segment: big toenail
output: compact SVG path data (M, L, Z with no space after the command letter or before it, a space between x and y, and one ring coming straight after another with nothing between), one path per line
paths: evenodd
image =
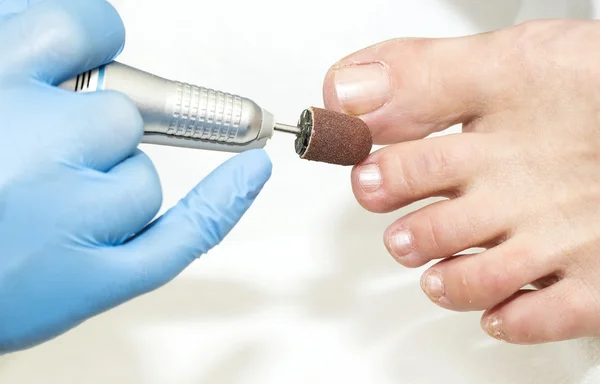
M381 187L382 183L382 177L380 169L377 164L370 164L362 166L357 170L359 174L358 179L361 188L366 192L372 192L376 191Z
M403 229L392 233L388 239L388 245L394 257L399 260L403 259L412 254L414 250L412 234L407 230Z
M483 328L490 336L494 338L502 341L506 340L506 338L502 327L502 323L500 318L493 316L491 316L484 320Z
M425 275L422 283L422 287L425 292L433 301L440 302L445 298L445 291L442 276L438 272L432 271Z
M352 115L363 115L374 111L386 104L391 95L391 90L390 79L386 68L382 65L378 63L371 63L337 68L334 73L334 80L339 103L345 113Z

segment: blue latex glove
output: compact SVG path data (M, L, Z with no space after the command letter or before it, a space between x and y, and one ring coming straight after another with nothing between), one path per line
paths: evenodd
M135 106L123 95L112 92L78 94L58 89L56 85L77 74L111 61L122 49L125 33L120 17L111 5L103 0L48 0L36 2L21 13L0 15L0 230L0 354L30 347L59 335L89 318L167 283L193 261L219 243L245 212L270 176L271 163L263 150L252 151L236 156L217 169L165 215L148 225L160 209L162 196L158 176L149 158L137 149L143 134L142 120ZM11 8L8 0L0 4L0 10L20 11L19 6Z

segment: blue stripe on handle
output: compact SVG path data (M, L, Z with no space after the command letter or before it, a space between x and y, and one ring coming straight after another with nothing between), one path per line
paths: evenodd
M98 68L98 80L97 89L95 90L99 91L104 89L105 70L105 66L104 65Z

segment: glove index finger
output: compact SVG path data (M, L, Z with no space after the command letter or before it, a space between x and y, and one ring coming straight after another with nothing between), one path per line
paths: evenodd
M260 191L271 175L272 165L266 153L262 150L252 150L236 156L223 164L214 171L174 207L130 241L114 249L119 253L115 259L121 263L128 263L131 273L129 283L141 290L136 294L141 294L159 287L174 278L193 261L220 243L237 223L252 204Z
M125 39L125 28L115 8L105 0L47 0L30 6L24 11L15 15L0 25L0 76L25 75L55 85L72 77L113 60L123 48Z

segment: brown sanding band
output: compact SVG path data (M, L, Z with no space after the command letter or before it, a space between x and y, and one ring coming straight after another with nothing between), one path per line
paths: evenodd
M370 130L365 122L356 117L319 108L311 107L313 120L312 133L306 150L302 157L302 159L346 166L354 165L360 163L370 154L373 144L372 136Z

